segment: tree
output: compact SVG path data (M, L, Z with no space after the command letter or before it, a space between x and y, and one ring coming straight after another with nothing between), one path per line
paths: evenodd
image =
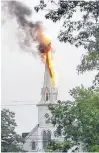
M77 67L78 71L79 72L83 73L83 72L91 70L99 70L99 1L64 1L58 0L56 4L56 1L54 0L50 0L50 1L54 6L55 4L55 9L52 10L51 8L47 7L47 2L43 0L41 0L39 5L35 7L35 9L37 12L46 8L48 9L48 13L45 15L46 19L50 19L54 22L57 22L62 19L63 21L63 25L58 36L59 41L67 43L68 41L70 44L74 44L77 47L82 46L80 45L84 46L84 48L88 50L87 54L82 56L81 64ZM95 80L99 86L99 72L95 78ZM79 13L82 16L75 19L75 16L78 16Z
M15 152L22 151L21 147L22 145L22 141L23 143L21 136L16 133L15 130L16 125L17 127L15 120L15 113L10 111L9 109L4 109L2 110L1 111L1 151L4 152Z
M56 131L58 136L64 136L65 143L66 141L67 143L69 139L71 143L72 142L73 145L77 145L79 142L83 142L84 144L84 148L88 150L86 151L99 151L99 89L94 89L94 90L90 88L89 89L85 89L82 85L82 87L77 87L70 91L70 94L73 96L74 100L73 102L67 101L68 102L64 102L58 101L58 102L57 106L49 105L49 108L52 114L52 117L49 119L56 128Z
M96 35L94 33L97 28L99 28L99 1L87 1L89 2L83 1L64 1L58 0L57 4L55 2L55 0L51 0L50 2L54 5L57 5L57 6L57 8L52 10L51 7L49 10L47 14L45 15L46 19L50 19L54 22L56 22L59 20L63 19L63 27L60 31L60 33L58 37L60 41L67 42L72 43L70 44L75 44L76 46L83 45L86 47L87 47L87 43L94 42L92 41L91 40L91 36L92 36ZM41 0L40 3L40 5L35 7L35 10L38 11L38 10L43 9L47 6L47 2L46 1L46 5L44 0ZM75 20L74 15L78 15L75 13L79 13L77 12L78 10L80 14L81 12L81 18L78 18L78 20ZM76 33L77 34L73 34L74 30Z
M80 140L81 138L81 141L85 143L88 150L88 151L92 151L94 147L95 150L96 146L97 146L96 152L98 150L99 152L99 89L93 90L89 88L90 89L85 89L82 85L81 89L80 87L76 87L78 88L72 90L71 93L71 94L75 100L75 101L77 105L74 109L74 111L73 109L75 115L76 115L77 120L80 121L80 127L81 131L80 133L82 134Z
M51 141L47 148L47 151L51 151L49 152L53 151L60 152L60 151L65 152L69 151L67 150L71 148L72 144L70 141L61 142L57 141Z

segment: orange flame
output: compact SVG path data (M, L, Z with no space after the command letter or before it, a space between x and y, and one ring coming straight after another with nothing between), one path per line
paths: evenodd
M46 48L45 53L41 53L41 57L42 57L44 63L46 63L51 77L53 85L54 87L56 85L55 80L55 74L53 64L52 57L52 53L51 42L49 38L48 37L47 38L45 34L43 38L46 43L48 47Z
M50 75L52 79L53 86L55 86L55 74L52 60L52 55L51 57L52 53L52 50L51 49L47 52L46 57L46 63L48 67Z

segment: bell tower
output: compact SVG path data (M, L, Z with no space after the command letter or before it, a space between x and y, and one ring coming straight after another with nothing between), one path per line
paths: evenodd
M40 124L42 120L40 120L41 116L44 117L45 114L44 115L45 111L45 107L47 110L46 109L47 112L46 113L49 112L48 107L49 104L55 104L57 101L58 89L55 87L54 86L52 82L52 80L48 69L47 64L45 64L45 68L44 81L43 88L41 90L41 99L39 103L37 104L38 110L38 124ZM41 108L43 110L41 114ZM44 123L43 123L41 124L46 124Z

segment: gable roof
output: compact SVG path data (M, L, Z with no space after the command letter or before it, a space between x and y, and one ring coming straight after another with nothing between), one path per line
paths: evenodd
M29 133L30 132L26 133L28 132L24 133L22 133L22 138L25 138Z
M35 131L39 126L39 124L37 124L32 130L25 138L26 141Z

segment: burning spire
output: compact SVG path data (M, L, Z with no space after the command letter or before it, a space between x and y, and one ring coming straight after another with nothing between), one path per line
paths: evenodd
M39 22L35 24L39 25L38 26L34 28L34 27L31 23L31 27L33 27L33 29L31 29L31 34L34 36L33 34L35 33L35 37L32 38L36 41L38 41L38 45L37 47L42 60L47 66L52 80L53 86L55 86L55 75L52 59L52 52L51 41L47 36L44 31L45 31L45 30L41 22Z
M44 28L42 24L40 23L38 23L38 27L36 27L36 29L34 28L33 29L32 33L35 33L33 32L37 29L37 34L36 32L34 40L35 39L37 42L38 40L38 47L37 47L42 60L47 66L52 80L53 86L55 86L55 74L53 66L52 57L52 52L51 41L44 32L45 29Z
M55 74L52 60L52 49L50 48L47 52L45 56L46 58L46 63L49 70L50 75L52 79L52 80L54 87L56 83L55 82Z

